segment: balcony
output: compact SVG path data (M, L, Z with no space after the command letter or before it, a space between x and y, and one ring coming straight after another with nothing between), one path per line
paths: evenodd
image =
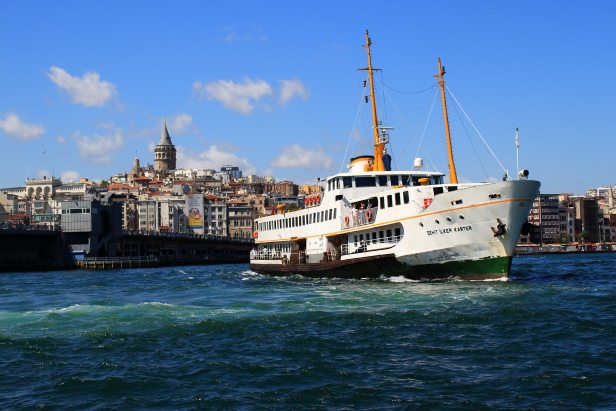
M359 227L370 225L375 223L377 215L378 209L376 208L371 208L368 210L359 210L355 213L351 212L344 216L341 216L341 229L344 230Z

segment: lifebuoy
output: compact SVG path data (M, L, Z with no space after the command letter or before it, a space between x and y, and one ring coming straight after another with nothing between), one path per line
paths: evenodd
M255 231L253 234L254 239L255 238L258 238L258 231Z
M341 243L341 242L340 238L335 238L333 242L333 243L335 247L339 247Z
M349 226L349 221L350 223L349 216L347 215L344 220L347 227Z
M368 221L370 221L372 216L372 213L370 209L368 209L366 213L366 217Z

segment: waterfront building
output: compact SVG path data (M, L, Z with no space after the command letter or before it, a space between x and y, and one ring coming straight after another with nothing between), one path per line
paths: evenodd
M254 214L251 206L241 201L230 201L227 203L229 235L231 237L248 238L252 238L254 230Z
M13 194L1 193L0 191L0 223L4 223L13 219L12 216L18 214L19 209L18 204L18 196Z
M574 237L575 210L573 207L559 206L558 212L559 222L559 233L562 239L564 234L570 234L572 241L576 241Z
M209 194L204 196L204 209L205 216L204 224L207 224L207 232L213 235L228 236L227 211L227 198Z
M541 244L548 244L553 243L555 237L559 232L559 196L554 194L538 194L529 213L528 221L532 226L528 237L530 243Z
M596 198L580 198L575 200L575 213L576 217L574 230L576 239L579 234L583 231L588 231L590 235L587 241L594 243L599 242L601 237L600 232L598 216L598 203Z

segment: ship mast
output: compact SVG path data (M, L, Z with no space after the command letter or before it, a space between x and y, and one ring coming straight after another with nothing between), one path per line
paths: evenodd
M378 122L374 88L370 49L371 42L368 34L368 30L366 30L366 38L367 42L366 44L368 59L368 68L371 94L373 118L374 141L374 165L370 171L385 171L382 156L383 158L383 150L386 142L381 142L379 136L379 126Z
M445 73L444 67L441 67L441 63L440 58L438 58L439 74L434 76L439 78L439 81L442 94L442 100L443 106L445 127L446 131L447 141L449 160L450 182L454 184L458 183L453 156L451 141L449 124L448 117L445 94L443 76Z

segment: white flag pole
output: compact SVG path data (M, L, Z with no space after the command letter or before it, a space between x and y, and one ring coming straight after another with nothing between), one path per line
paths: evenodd
M518 128L516 128L516 139L517 155L517 164L518 180L520 179L520 175L519 158L519 149L518 132Z

